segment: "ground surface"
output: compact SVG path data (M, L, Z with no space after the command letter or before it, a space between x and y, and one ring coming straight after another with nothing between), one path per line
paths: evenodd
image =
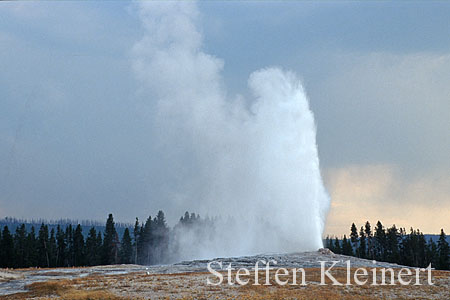
M325 252L307 252L298 254L268 255L221 259L224 267L231 263L235 269L245 267L251 270L257 260L275 260L279 263L275 267L296 268L305 268L306 286L299 285L301 276L299 274L297 285L292 285L292 276L287 276L288 284L282 287L275 282L275 270L270 272L269 281L272 285L264 285L266 279L264 269L258 273L260 285L255 285L254 270L247 278L250 282L246 286L230 285L226 282L227 271L222 272L226 280L218 286L207 285L207 278L216 283L218 278L213 276L206 270L207 261L193 261L172 265L147 267L132 265L123 265L76 268L5 270L0 271L0 299L112 299L116 300L125 299L359 299L363 300L388 299L450 299L450 272L432 271L433 286L428 285L425 272L420 278L421 286L407 285L383 286L357 285L351 280L352 285L332 286L330 280L326 281L327 285L319 285L321 280L320 261L340 261L330 273L340 282L346 284L347 276L345 261L350 259L352 276L356 268L363 267L370 271L374 266L372 261L357 259ZM396 272L401 266L384 263L376 263L377 268L393 268ZM236 272L232 271L233 282ZM380 281L380 271L376 280Z

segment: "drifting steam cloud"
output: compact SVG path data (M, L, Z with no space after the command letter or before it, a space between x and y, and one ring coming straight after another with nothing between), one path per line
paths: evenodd
M230 98L226 94L221 75L223 64L221 60L202 51L202 36L196 27L199 16L195 3L189 1L156 3L148 1L140 4L139 13L145 32L143 38L133 46L133 67L142 84L142 89L149 93L148 103L156 113L150 117L158 129L157 140L161 160L166 167L165 177L171 186L160 186L168 204L180 207L180 211L194 210L204 216L223 216L208 233L192 230L177 233L178 243L183 250L181 259L249 254L268 252L287 252L316 249L322 246L321 237L329 202L320 174L314 117L301 84L295 74L276 68L268 68L256 71L250 75L248 84L254 96L251 100L239 96Z

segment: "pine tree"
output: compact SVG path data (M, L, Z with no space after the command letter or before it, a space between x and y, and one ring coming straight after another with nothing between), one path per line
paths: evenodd
M110 264L114 264L118 262L118 244L119 246L118 236L115 227L114 219L112 214L109 214L106 225L103 242L103 264L109 265Z
M88 236L86 239L86 244L85 242L86 248L86 265L92 266L99 265L100 263L99 254L99 250L100 250L97 245L97 233L95 227L91 227L89 231Z
M425 267L427 266L426 261L426 244L427 244L423 233L419 231L418 232L418 242L417 246L418 266L421 267Z
M84 237L83 238L82 229L79 223L74 231L73 240L73 253L74 257L73 266L81 266L85 265Z
M65 241L66 245L65 260L64 265L67 266L73 266L74 258L73 238L73 229L71 224L70 224L66 227L65 234Z
M56 267L56 262L57 264L56 258L57 248L55 234L55 230L52 228L50 232L49 244L48 248L50 267Z
M449 270L450 268L450 250L449 245L446 239L446 235L443 229L441 229L440 237L439 238L437 247L438 255L438 263L437 268L441 270Z
M139 235L141 230L138 218L136 216L136 219L133 233L134 237L134 245L133 243L134 249L134 263L137 264L138 262L138 258L139 254L138 251L138 247Z
M352 253L354 248L357 253L358 251L357 252L358 243L358 239L359 241L357 228L354 222L351 226L350 241L351 239Z
M374 258L377 260L381 261L385 260L386 237L386 233L384 228L381 222L379 221L378 221L375 228L374 241Z
M153 221L151 217L152 216L149 216L141 230L139 241L140 247L139 245L138 250L140 254L140 258L138 258L140 264L148 265L151 264L151 260L153 241L153 227L152 225Z
M103 242L102 233L99 231L97 234L97 241L96 246L97 252L96 250L97 255L96 257L97 261L96 265L100 265L102 263L103 247Z
M390 228L388 228L386 238L386 260L389 262L398 262L400 257L399 256L399 234L397 229L395 225L394 225Z
M167 226L164 213L161 211L159 211L153 222L152 236L153 240L152 259L151 263L154 264L165 262L168 256L169 230ZM195 214L194 215L194 219L196 219Z
M359 236L360 234L360 241L358 251L358 256L362 258L366 258L366 238L363 225L362 227L361 225Z
M347 238L346 235L344 235L342 243L342 254L349 256L351 256L353 255L353 251L352 246L350 242Z
M66 240L65 235L63 231L60 226L60 225L57 226L56 237L57 246L56 255L56 266L61 267L65 266L66 256L65 258L66 252Z
M126 228L124 232L121 244L120 255L120 263L125 264L130 264L131 262L133 252L133 248L130 234L128 228Z
M50 265L48 246L49 244L49 237L48 226L43 223L42 224L39 231L38 238L38 265L41 267L49 267Z
M34 226L32 226L30 231L28 235L27 234L26 247L26 265L29 267L35 267L39 266L38 256L37 253L36 249L38 248L38 243L36 237L35 230Z
M367 240L367 245L366 258L370 259L374 259L374 255L373 242L371 226L368 220L365 225L365 233Z
M15 256L15 267L22 268L26 267L26 250L27 252L26 245L26 231L25 224L22 224L22 225L16 228L16 232L14 238L14 251L16 255Z
M430 238L427 244L426 253L426 263L427 265L431 264L433 266L431 267L436 267L438 264L438 252L436 243Z
M334 252L333 249L332 241L328 235L327 236L325 240L325 248L329 249L330 251Z
M0 254L0 259L2 267L6 267L9 268L14 266L14 241L12 236L9 230L8 226L4 226L3 231L1 235L0 246L1 251Z
M334 246L334 253L338 254L342 254L342 249L338 238L336 236Z

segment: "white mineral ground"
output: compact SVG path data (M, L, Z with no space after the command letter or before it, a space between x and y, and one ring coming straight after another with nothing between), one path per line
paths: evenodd
M12 270L14 269L0 269L0 295L9 295L26 291L27 284L52 280L82 278L88 276L103 276L114 275L111 277L123 278L124 275L150 275L149 280L154 275L159 276L157 280L168 281L176 281L184 286L192 285L192 292L206 286L207 264L210 260L192 260L169 265L146 266L134 265L117 265L73 268L59 268L43 269L35 268ZM285 254L263 254L261 255L214 259L222 262L225 268L230 262L235 269L244 267L252 270L258 260L274 260L278 262L275 267L294 268L320 268L320 261L340 261L335 267L346 267L345 261L350 260L352 268L364 267L369 269L374 267L383 268L400 268L404 266L381 262L372 263L374 261L334 254L326 250L320 250L315 252L308 252ZM440 276L436 293L432 295L429 291L420 294L421 299L450 299L450 272L444 272L445 276ZM127 290L113 290L118 287L113 285L107 288L121 295L131 296L154 297L154 291L146 291L131 284ZM158 297L166 296L163 289ZM180 276L168 276L168 274L180 274ZM189 272L192 276L181 276ZM429 294L431 298L426 297Z

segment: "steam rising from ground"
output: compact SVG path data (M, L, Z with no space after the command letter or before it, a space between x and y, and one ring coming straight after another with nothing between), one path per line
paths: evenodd
M140 2L139 13L145 32L143 38L133 46L133 67L142 84L142 89L149 93L149 104L155 113L151 117L157 129L157 139L161 160L167 166L163 175L171 185L162 187L168 205L180 206L180 213L186 210L194 210L204 216L223 216L206 231L177 229L176 236L183 253L181 259L250 254L266 252L286 252L317 249L323 245L321 237L330 200L324 188L320 174L314 118L301 84L295 74L276 68L268 68L256 71L250 75L248 85L254 96L253 100L227 96L221 76L223 61L202 51L202 36L196 27L199 15L195 2L160 2Z

